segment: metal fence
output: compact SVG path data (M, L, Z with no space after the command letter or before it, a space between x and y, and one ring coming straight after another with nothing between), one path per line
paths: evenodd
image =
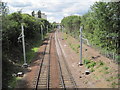
M96 50L100 52L100 54L112 60L113 60L113 62L118 64L119 62L120 64L120 55L117 54L117 53L110 51L105 50L102 48L92 44L90 44L90 47L92 47L96 49ZM84 44L86 44L85 42Z
M108 58L113 61L113 62L118 64L119 62L120 64L120 55L117 54L117 53L110 51L104 50L104 49L93 44L89 42L90 44L90 46L88 44L84 39L83 42L83 43L88 46L94 48L95 50L99 51L100 54ZM75 36L73 37L76 38L78 41L79 39L79 37Z

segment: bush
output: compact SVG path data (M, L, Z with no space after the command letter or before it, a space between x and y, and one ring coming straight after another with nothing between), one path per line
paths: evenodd
M92 62L86 65L88 67L86 68L91 68L95 66L96 64L96 62Z
M93 68L96 64L96 62L86 59L84 59L84 62L83 62L87 68Z

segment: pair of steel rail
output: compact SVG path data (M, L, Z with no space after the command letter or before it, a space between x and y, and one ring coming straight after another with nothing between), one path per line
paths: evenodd
M59 47L62 54L62 58L61 62L58 53L57 55L57 59L59 68L57 69L59 70L60 88L64 89L64 90L68 88L78 89L77 88L77 86L74 80L74 78L73 78L68 66L67 62L66 61L63 53L62 48L60 45L60 43L58 39L57 40L56 36L55 34L56 42L57 42ZM48 70L46 71L46 75L47 74L45 78L45 84L46 84L44 88L42 89L46 89L45 88L49 90L51 88L52 88L50 84L51 80L50 82L51 78L50 80L50 57L51 53L50 52L51 48L51 44L53 41L53 37L54 33L51 33L49 40L50 40L49 43L49 51L48 55L49 53L48 60L47 64L45 68L47 69L44 70L43 68L44 66L44 62L46 61L44 61L46 50L48 45L46 44L43 54L42 61L41 59L40 67L37 77L36 81L35 88L34 90L38 90L39 89L43 87L38 88L40 87L39 86L40 82L39 84L41 78L42 72L45 73L45 70ZM72 86L71 87L67 87L66 83L70 83Z

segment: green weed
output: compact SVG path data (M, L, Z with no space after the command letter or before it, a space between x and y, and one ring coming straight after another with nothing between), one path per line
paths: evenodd
M86 59L84 59L84 64L88 64L92 61Z
M104 64L104 62L103 61L99 61L98 64L99 66L103 66Z
M108 67L103 67L104 70L108 70L110 68Z
M81 48L80 47L80 45L77 45L77 49Z
M38 52L38 50L40 48L37 47L35 47L30 50L33 50L34 52Z
M91 68L90 71L93 72L96 70L93 68Z
M86 66L88 68L93 68L96 64L96 62L90 60L84 59L84 62L83 62Z
M115 77L111 76L110 78L105 81L112 81L116 79L118 79L118 77Z
M109 82L110 80L111 79L107 79L105 80Z
M104 65L106 64L102 61L100 61L97 63L97 67L95 68L99 68L99 67Z
M109 72L107 71L105 71L104 74L109 74Z
M68 35L64 33L64 36L63 36L66 41L68 39Z
M114 88L119 84L115 82L114 82L111 84L112 88Z
M89 68L94 67L96 64L96 62L92 62L86 65L88 69Z

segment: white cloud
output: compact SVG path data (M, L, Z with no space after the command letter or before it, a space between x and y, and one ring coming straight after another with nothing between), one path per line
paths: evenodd
M87 12L90 6L91 5L96 1L100 1L98 0L83 0L85 1L81 0L43 0L45 1L41 0L18 0L20 1L14 0L4 0L4 2L8 2L8 7L9 5L10 12L14 12L18 10L23 9L22 11L23 13L27 13L31 14L31 13L33 10L37 12L38 10L42 10L40 11L46 13L48 20L53 21L51 22L55 21L60 22L60 18L61 20L64 16L73 15L82 15Z
M49 20L51 22L53 22L55 19L55 17L50 17Z
M30 2L19 2L21 1L17 2L19 1L16 2L12 3L14 2L8 3L11 5L9 6L18 7L27 7L32 5L32 3Z

